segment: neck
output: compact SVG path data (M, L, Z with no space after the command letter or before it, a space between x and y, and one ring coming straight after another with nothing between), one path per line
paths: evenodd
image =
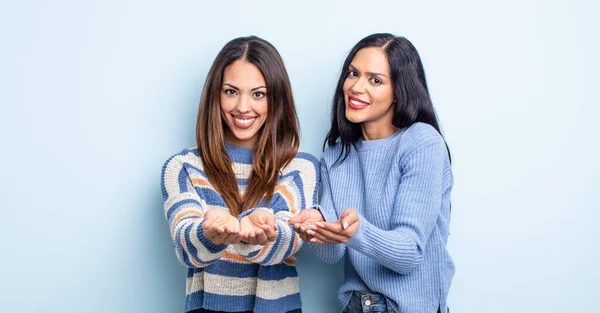
M399 129L392 124L393 110L391 112L392 114L387 114L383 118L373 121L365 122L361 123L362 134L365 141L381 139L388 137L395 133Z
M249 149L253 149L254 151L254 147L256 142L256 138L252 138L252 140L240 140L236 137L230 131L226 131L224 141L232 145L239 147Z

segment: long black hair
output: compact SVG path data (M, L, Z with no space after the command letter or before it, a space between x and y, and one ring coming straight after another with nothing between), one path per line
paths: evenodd
M344 116L346 107L343 86L348 74L348 68L354 57L359 50L369 47L378 47L383 49L388 60L396 103L392 123L396 128L405 128L417 122L427 123L433 127L441 134L435 111L429 93L422 63L419 55L416 49L408 39L387 33L376 33L368 36L359 41L351 50L344 62L333 99L331 128L326 137L323 148L339 143L343 145L336 163L344 161L350 152L351 145L355 144L361 136L362 132L360 124L351 122Z

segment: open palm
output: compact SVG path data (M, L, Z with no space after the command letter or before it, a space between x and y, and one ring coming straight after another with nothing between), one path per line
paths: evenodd
M266 210L259 209L242 218L239 223L240 225L240 233L244 242L256 245L264 245L275 240L277 237L276 218L274 214Z
M306 209L302 210L299 214L288 220L288 223L294 226L294 230L299 234L302 240L306 241L310 240L310 236L307 233L310 227L314 225L318 222L324 222L323 217L319 210L310 208L311 209Z
M204 216L203 230L205 238L210 240L216 244L231 244L238 243L241 239L239 221L227 211L222 209L211 209L206 212Z

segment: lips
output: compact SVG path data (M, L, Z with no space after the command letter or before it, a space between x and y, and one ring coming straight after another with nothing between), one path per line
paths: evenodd
M259 117L255 116L240 116L232 115L233 117L233 121L235 125L237 128L246 129L252 127L252 126L257 119Z
M349 96L348 102L348 106L353 109L356 110L361 110L365 108L369 105L369 103L361 100L361 99L358 98L353 96Z

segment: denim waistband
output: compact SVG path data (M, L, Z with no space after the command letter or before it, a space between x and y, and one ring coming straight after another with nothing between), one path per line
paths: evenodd
M371 312L394 313L393 309L389 306L386 299L384 295L377 293L369 293L358 291L354 291L352 295L349 303L344 312L352 313L365 312Z

